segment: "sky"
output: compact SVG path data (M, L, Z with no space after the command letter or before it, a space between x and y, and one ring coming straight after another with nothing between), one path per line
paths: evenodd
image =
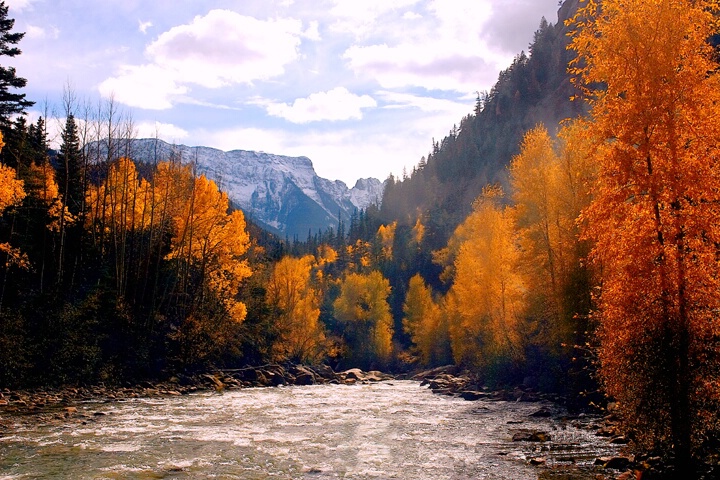
M19 57L0 59L29 81L24 91L36 104L29 113L30 119L46 116L53 139L64 121L63 92L71 91L79 104L100 105L111 100L133 121L137 138L157 136L172 143L232 150L237 149L311 158L319 176L353 185L358 178L398 176L412 169L431 148L433 139L440 140L473 109L478 92L488 91L520 51L527 49L543 16L551 23L557 22L558 0L37 0L6 0L17 31L26 31Z

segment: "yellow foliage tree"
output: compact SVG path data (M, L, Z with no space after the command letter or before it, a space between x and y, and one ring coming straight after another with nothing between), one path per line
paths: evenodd
M589 305L589 288L578 288L577 281L584 273L583 259L587 249L580 238L577 220L581 211L589 202L588 184L592 177L592 166L589 146L582 143L588 136L581 120L566 124L559 136L562 140L557 148L544 126L540 125L525 134L520 153L514 157L510 166L510 180L514 205L513 212L521 250L520 262L528 284L532 286L527 317L538 320L536 327L537 340L556 354L562 343L573 343L577 323L575 319L578 314L587 316Z
M387 299L391 291L390 283L377 271L373 271L368 274L350 274L342 281L340 294L333 304L335 317L345 325L345 337L351 350L351 360L363 368L376 363L383 365L390 361L392 352L393 320Z
M449 336L447 318L442 313L441 309L434 301L431 289L427 286L420 275L416 274L410 280L408 290L403 308L404 313L403 326L405 332L409 334L418 354L421 363L426 366L444 364L450 360L448 353L449 347Z
M17 172L12 168L5 165L0 165L0 215L6 208L18 205L22 202L26 195L24 188L24 182L17 178ZM14 265L23 268L29 268L29 262L27 256L18 249L13 247L8 242L0 243L0 251L6 254L5 266ZM0 151L4 145L4 141L0 132Z
M227 194L220 192L215 183L204 176L195 178L191 194L182 209L177 212L173 218L174 232L171 249L168 258L185 260L188 265L200 273L200 278L224 303L231 318L241 323L246 317L246 308L244 304L236 300L237 291L243 280L251 275L251 270L244 256L249 249L250 241L243 213L237 209L228 215L229 203Z
M389 225L381 225L378 230L377 235L380 243L382 256L388 259L391 259L393 254L393 247L397 225L397 222L394 222Z
M88 221L96 237L102 241L109 240L117 245L123 243L127 231L144 229L149 223L148 209L146 204L149 198L150 186L146 180L140 179L134 162L128 158L122 157L110 166L107 176L101 184L90 188L87 197L87 203L90 209Z
M513 219L505 209L496 204L502 193L497 187L488 187L476 201L471 214L458 229L456 234L465 240L460 243L454 263L455 274L449 301L455 314L450 316L450 332L453 354L457 362L468 364L483 369L498 363L521 357L521 320L524 309L525 285L518 271L519 251L515 241Z
M12 168L4 165L0 165L0 213L9 207L20 204L26 195L24 188L24 182L17 178L16 171Z
M718 339L720 335L720 283L718 253L720 242L720 135L717 118L720 113L720 83L717 56L706 40L718 31L720 2L713 0L589 0L572 22L575 30L571 46L579 55L574 67L578 82L591 100L591 133L599 169L592 205L583 213L587 236L595 241L593 260L601 266L602 288L599 299L601 374L608 394L618 399L624 421L642 446L673 449L681 472L688 472L692 454L701 455L704 440L720 436L720 404Z
M284 257L275 266L267 286L267 303L275 312L275 327L278 337L273 347L273 355L277 361L291 360L296 362L315 363L324 357L326 344L324 328L319 321L320 311L319 307L321 299L313 285L312 276L315 258L309 255L301 258Z

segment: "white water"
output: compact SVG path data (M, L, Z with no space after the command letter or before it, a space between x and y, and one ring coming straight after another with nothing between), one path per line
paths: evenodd
M398 381L354 386L329 385L236 390L221 394L207 393L181 397L135 399L122 402L81 404L78 417L41 423L26 417L11 417L12 428L0 437L0 479L53 478L59 479L192 478L289 479L536 479L543 470L526 464L529 457L544 456L552 466L562 466L570 455L579 464L591 462L596 456L611 453L613 449L589 431L550 419L529 417L540 405L517 402L471 402L433 394L415 382ZM511 441L513 430L520 428L539 429L551 433L554 442L542 445Z

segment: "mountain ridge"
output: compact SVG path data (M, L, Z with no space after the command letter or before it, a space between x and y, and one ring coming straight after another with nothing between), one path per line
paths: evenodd
M225 151L210 147L172 144L156 138L128 139L118 150L125 152L135 161L150 164L165 160L174 160L195 165L197 172L216 182L221 190L225 191L233 205L243 210L248 217L273 233L283 236L304 239L306 235L331 228L337 228L340 222L347 222L355 210L365 209L372 204L380 205L385 184L376 178L359 178L351 189L342 180L329 180L318 176L310 159L304 156L294 157L240 149Z

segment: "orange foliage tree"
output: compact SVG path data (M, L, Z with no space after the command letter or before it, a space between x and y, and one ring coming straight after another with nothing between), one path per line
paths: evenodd
M718 247L720 240L720 131L717 119L720 112L720 78L715 53L707 41L718 29L718 0L589 0L573 21L575 29L571 46L579 55L572 67L579 84L591 99L592 134L599 168L592 205L582 214L587 226L586 235L596 242L592 254L602 270L598 314L601 324L600 372L608 394L618 400L626 426L640 445L672 449L682 469L720 432L720 318L720 288Z
M0 213L2 213L6 208L20 204L26 195L24 188L24 182L17 178L17 172L12 168L5 165L0 165ZM8 242L4 242L0 244L0 251L6 255L5 266L14 265L25 268L29 267L27 256L18 249L13 247ZM4 145L2 138L2 134L0 132L0 151Z

